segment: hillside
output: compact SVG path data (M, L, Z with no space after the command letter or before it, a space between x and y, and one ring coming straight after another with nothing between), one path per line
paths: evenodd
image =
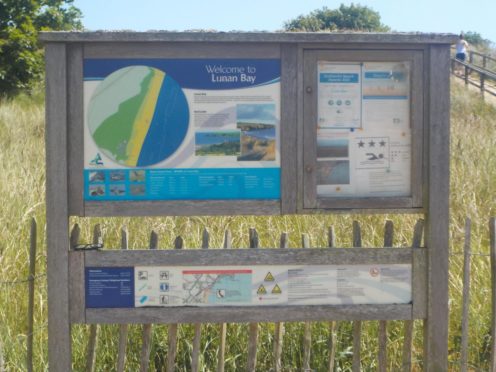
M41 94L34 97L21 97L0 102L0 237L0 339L6 370L24 370L26 347L25 323L27 299L27 256L29 245L29 220L35 216L39 225L36 289L35 330L35 370L47 370L46 291L45 262L46 252L44 233L45 216L44 193L44 112ZM493 201L496 191L496 108L483 102L478 95L452 83L451 194L450 235L451 239L450 308L450 361L454 367L460 358L461 274L464 218L470 216L473 222L473 251L484 255L474 257L473 286L470 327L470 365L487 371L489 363L489 335L491 320L489 295L490 273L488 254L488 218L496 214L496 205ZM351 246L351 228L354 218L362 224L364 245L381 246L384 221L389 218L395 222L395 245L410 245L413 225L419 215L395 216L388 215L356 216L334 215L315 215L309 216L257 217L128 218L86 219L74 218L72 222L81 224L82 241L90 241L92 225L101 223L106 247L117 247L120 243L120 227L126 224L130 233L130 249L147 247L151 228L158 233L160 248L172 247L175 236L182 235L186 247L200 246L204 226L210 230L212 247L222 247L224 230L228 228L232 231L234 247L248 247L248 228L255 227L259 233L261 246L278 246L280 232L289 232L289 247L299 247L302 233L309 233L312 246L326 246L326 230L331 224L335 227L337 245ZM245 366L248 334L246 323L228 326L226 371L242 370ZM287 323L283 352L284 365L293 368L302 364L303 323ZM114 369L118 330L117 326L103 326L97 358L98 371ZM313 323L312 367L318 370L326 369L329 328L326 323ZM219 338L217 324L205 326L202 342L202 362L206 370L215 370ZM363 363L375 368L377 357L377 322L364 322L362 343ZM339 326L337 363L342 370L351 366L351 322L341 322ZM259 370L270 370L274 324L263 324L260 331ZM177 362L182 372L189 369L193 326L180 326ZM401 367L402 322L391 322L389 326L391 371ZM86 326L75 326L73 336L74 369L84 370L87 330ZM135 370L139 364L141 327L133 324L130 328L130 342L128 348L128 368ZM154 327L154 345L152 351L152 363L160 364L167 350L167 327ZM416 321L413 356L416 370L421 370L422 324Z

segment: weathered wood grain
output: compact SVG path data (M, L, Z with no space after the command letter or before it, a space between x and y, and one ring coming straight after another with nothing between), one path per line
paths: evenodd
M90 251L86 252L86 266L101 267L115 267L128 265L143 266L158 266L162 265L181 266L206 265L265 265L296 265L303 264L310 265L339 264L347 265L360 264L412 264L412 248L406 248L314 248L309 250L297 249L256 249L241 249L233 250L225 249L193 250L158 250L154 251L144 250L130 250L126 251L114 250Z
M429 157L427 161L428 174L428 201L426 227L426 246L429 251L428 260L428 286L429 290L425 331L424 349L425 371L443 371L448 369L448 307L449 229L449 169L450 159L449 155L450 132L449 128L450 120L450 73L449 69L450 51L449 46L431 45L429 53L429 84L427 88L429 96L429 115L428 119L429 131Z
M29 262L28 292L27 336L27 340L26 367L28 372L33 372L33 353L34 307L34 294L35 288L36 266L37 233L37 224L35 218L32 217L30 227L30 239Z
M99 328L98 324L91 324L90 326L86 357L86 372L92 372L95 370L96 360L96 355L98 344ZM96 224L93 229L93 233L92 244L101 244L103 240L102 239L102 233L100 224Z
M168 344L167 365L166 372L175 372L175 365L177 350L178 327L178 323L187 323L183 321L176 321L169 325L168 330ZM184 242L183 237L179 236L174 239L174 250L182 250L184 247ZM206 319L199 317L191 318L189 322L194 322L198 319L204 319L205 322Z
M69 240L67 162L66 152L67 148L67 82L66 45L59 43L49 43L45 45L46 87L46 180L47 261L48 315L48 348L49 370L56 372L65 372L70 371L72 366L71 354L71 329L69 317L69 285L68 258Z
M43 42L93 42L97 43L106 42L249 42L264 43L268 42L277 43L343 43L348 44L361 43L424 44L454 44L457 40L457 35L444 33L417 33L379 32L375 33L363 32L352 32L348 31L327 33L303 32L208 32L174 32L162 30L142 32L120 31L69 32L65 31L40 32L39 39Z
M122 372L125 370L126 352L127 348L128 330L129 325L125 324L121 324L119 327L119 338L117 360L117 364L116 368L117 372ZM121 250L128 250L128 233L127 228L121 228Z
M220 338L218 355L217 372L224 372L225 362L226 339L227 333L227 323L222 322L219 327ZM224 238L223 247L225 249L232 249L232 235L229 229L227 229L224 234Z
M353 372L359 372L361 369L361 326L362 328L361 320L354 320L353 323L353 351L352 368ZM362 246L362 241L361 228L359 222L355 220L353 222L353 233L352 242L353 246L358 248Z
M312 338L311 329L311 322L304 322L303 343L303 367L302 365L304 371L311 371L311 362L310 364L311 354ZM310 237L306 234L302 234L302 245L304 249L310 248Z
M470 279L471 271L470 267L471 263L471 222L470 218L466 218L465 223L464 257L463 270L463 282L462 305L461 330L461 358L460 362L461 366L461 372L468 372L468 359L469 325L470 292Z
M387 371L387 321L379 321L378 334L378 371L383 372ZM394 238L394 225L391 220L387 220L385 224L384 239L384 247L392 247Z
M192 372L199 372L200 358L201 336L201 329L202 323L194 323L194 337L193 342L192 359L192 363L191 368ZM208 230L205 228L202 234L202 249L209 249L209 238L210 238Z
M259 327L258 323L249 323L248 327L249 327L248 353L247 362L247 371L252 372L256 372L257 356L257 349L258 339ZM255 228L250 228L249 233L249 243L250 249L256 249L258 252L259 244L259 239L258 234Z
M297 145L297 119L298 115L296 102L298 98L297 73L298 75L297 62L297 44L286 44L281 46L281 120L280 124L281 154L281 214L287 214L296 213L297 207L297 189L295 185L298 175L297 158L295 150Z
M142 333L142 345L140 355L140 372L147 372L149 367L151 346L152 338L152 326L151 322L143 324ZM158 246L158 236L155 231L152 231L150 235L150 244L149 246L150 250L156 250Z
M417 252L425 253L425 249L422 249L422 242L424 227L424 220L419 218L414 227L412 242L412 247L414 250L413 275L414 279L412 291L413 291L413 301L412 320L408 320L404 321L404 337L402 351L402 372L410 372L412 367L412 348L414 319L425 318L426 314L427 292L427 263L425 255L416 255Z
M273 351L274 359L274 372L282 372L282 359L283 341L285 330L284 323L280 322L275 323L274 338L274 347ZM280 248L289 248L289 237L287 233L283 232L280 237Z
M491 363L490 367L492 372L496 371L496 285L493 284L491 291L491 308L492 312L491 325ZM496 284L496 218L491 216L489 223L490 249L491 275L491 282Z
M84 323L85 317L85 289L84 256L84 252L80 251L69 251L69 271L70 275L69 292L69 305L70 323ZM75 224L71 230L70 239L70 245L71 249L79 243L80 232L80 228L78 224Z
M338 323L334 321L329 323L329 348L328 371L333 372L334 370L335 359L337 346L337 335ZM336 245L335 240L335 234L334 227L330 226L328 229L328 247L333 249Z

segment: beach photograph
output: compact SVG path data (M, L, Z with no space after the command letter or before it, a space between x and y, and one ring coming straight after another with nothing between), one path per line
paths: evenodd
M272 161L276 160L276 126L277 120L275 114L275 104L239 104L237 107L237 127L241 132L241 153L238 157L238 161Z
M240 132L236 130L231 131L222 131L200 132L195 133L195 156L236 156L240 155Z

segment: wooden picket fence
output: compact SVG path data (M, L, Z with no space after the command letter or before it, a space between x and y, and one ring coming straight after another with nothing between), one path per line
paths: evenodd
M471 221L467 217L465 225L465 233L463 275L463 283L460 364L461 372L469 370L468 348L471 260L472 255L470 242L471 232ZM33 318L35 279L36 235L36 220L31 221L31 234L29 276L26 280L19 281L19 285L28 282L27 365L27 371L33 371ZM496 372L496 301L496 236L496 218L491 218L489 223L490 239L489 256L491 263L491 299L492 303L491 346L491 355L490 370ZM273 342L273 371L285 371L282 355L285 330L284 323L275 323ZM378 321L378 352L377 359L378 371L386 371L388 364L387 348L388 338L388 321ZM413 321L404 321L402 353L402 371L411 371L412 365ZM96 354L98 345L99 325L88 325L89 333L86 355L86 371L96 371ZM147 371L149 367L153 328L153 324L142 324L140 371ZM247 355L247 371L255 371L257 366L257 346L259 335L259 323L250 323L249 328L249 335ZM165 371L174 371L176 367L176 357L178 341L178 324L169 324L168 329L168 346ZM367 368L360 363L362 328L362 321L355 320L353 324L353 356L352 371L359 371ZM128 343L128 325L123 324L119 326L119 338L116 367L117 372L126 370L126 351ZM302 370L312 372L311 359L311 349L312 341L311 322L304 322ZM200 364L202 324L198 323L194 325L194 337L192 345L191 368L193 372L202 370ZM327 371L334 371L337 343L338 322L329 322L328 358ZM227 324L223 323L218 325L220 340L218 352L217 371L224 371L226 351L226 342ZM423 220L418 220L413 231L412 248L422 248ZM384 247L392 247L393 243L394 227L392 221L386 221L384 229ZM359 223L355 221L353 225L353 247L362 247L362 235ZM260 246L256 229L249 229L249 247L255 249ZM97 244L102 242L102 234L100 225L95 225L93 231L93 243ZM71 231L71 243L74 247L79 239L80 229L76 224ZM330 227L328 231L328 247L336 247L334 228ZM121 249L128 249L128 232L122 228L121 235ZM202 249L209 249L210 235L205 228L202 237ZM158 249L158 236L153 230L150 235L150 249ZM232 249L230 231L225 231L223 248ZM280 235L280 248L287 248L289 239L287 232ZM174 249L182 249L185 241L179 235L174 242ZM304 233L301 238L303 248L310 248L310 237ZM0 372L5 370L5 362L0 339Z
M273 371L279 371L286 370L283 365L282 354L285 330L284 323L280 322L273 325L275 329L273 351ZM259 337L259 323L250 323L248 327L249 337L247 355L247 371L255 371L257 367L257 345ZM142 333L140 363L140 371L147 371L149 367L153 328L153 324L142 324ZM412 366L413 321L404 321L403 355L402 359L403 371L410 371ZM379 321L378 336L378 351L377 362L379 371L386 371L388 363L386 350L388 337L387 326L388 321ZM165 371L175 371L178 339L178 324L169 324L168 329L168 348ZM89 335L86 359L86 371L91 372L95 370L99 328L95 323L89 326ZM353 323L353 371L361 371L361 353L362 321L356 319ZM201 370L200 361L202 323L193 324L194 330L194 337L192 345L191 371L196 372ZM311 322L304 322L304 327L302 369L306 371L312 371L311 362L311 349L312 341ZM125 370L126 351L128 332L128 325L120 325L116 370L120 372ZM337 341L338 322L329 322L330 335L328 352L329 356L327 369L334 372ZM227 325L223 323L219 325L220 343L218 354L217 371L224 371L226 347L226 335ZM423 229L423 220L419 220L415 225L411 248L421 248ZM393 247L394 226L392 221L386 221L384 229L384 247ZM359 222L353 221L353 247L362 247L362 235ZM252 228L249 231L249 248L254 249L259 248L259 238L256 229ZM93 244L102 243L102 237L100 225L95 225L93 231ZM75 247L78 243L80 230L76 224L71 231L71 245ZM327 239L329 248L336 248L334 228L330 226ZM158 249L158 236L153 230L150 235L149 249ZM128 233L124 228L121 232L121 249L128 249ZM201 249L208 249L210 236L206 228L203 232ZM225 233L223 248L232 249L231 234L228 229ZM288 233L282 233L280 237L280 248L288 248ZM310 248L310 238L307 234L303 234L301 240L303 249ZM174 242L174 249L182 249L185 241L179 235Z

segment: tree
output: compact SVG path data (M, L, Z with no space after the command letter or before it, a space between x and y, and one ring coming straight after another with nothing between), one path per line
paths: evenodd
M380 17L379 13L366 6L356 5L352 4L348 6L341 4L338 9L332 10L326 7L313 11L307 15L301 15L294 19L286 22L284 26L285 30L290 31L309 31L311 32L323 30L335 31L336 30L349 30L372 31L385 32L390 30L389 27L381 23Z
M465 40L470 44L468 45L473 46L479 49L485 51L491 48L491 41L482 37L479 33L471 31L470 31L463 33Z
M0 95L12 95L22 90L30 88L35 81L39 81L43 70L43 53L37 39L39 31L52 30L73 30L82 28L80 10L72 5L73 0L0 0Z

